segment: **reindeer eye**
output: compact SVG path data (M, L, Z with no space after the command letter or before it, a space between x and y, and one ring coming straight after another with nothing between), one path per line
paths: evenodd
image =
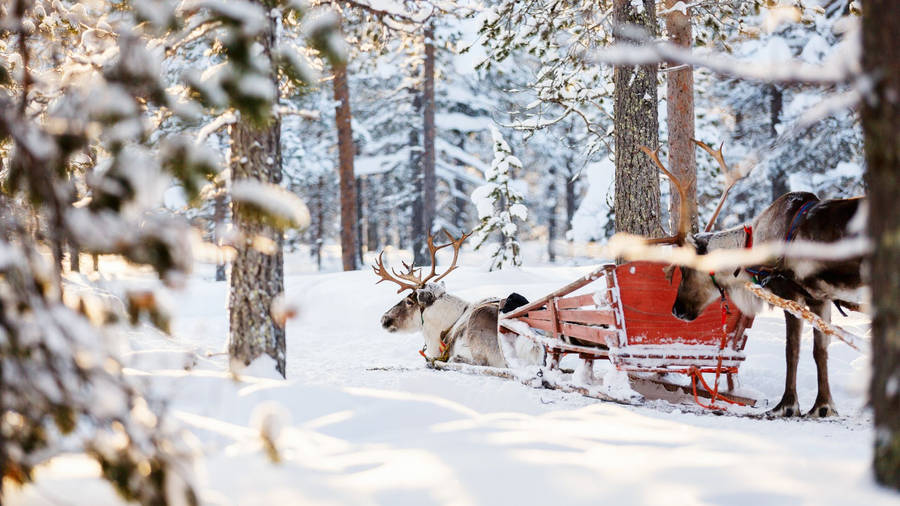
M412 305L412 301L408 299L405 301L407 306L411 306Z

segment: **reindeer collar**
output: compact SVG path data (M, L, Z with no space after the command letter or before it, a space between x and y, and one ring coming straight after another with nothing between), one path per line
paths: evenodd
M423 348L419 350L420 355L427 361L429 365L433 364L436 361L446 362L449 359L451 346L447 338L452 329L452 326L442 331L440 336L439 347L440 355L434 358L429 358L426 353L427 347L427 343L423 344Z
M812 199L804 203L797 211L791 221L785 237L785 242L792 242L795 237L798 228L806 214L818 201L817 197L816 199Z

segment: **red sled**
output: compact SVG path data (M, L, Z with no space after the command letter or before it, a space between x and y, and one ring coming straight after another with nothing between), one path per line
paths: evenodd
M500 317L497 331L507 336L522 336L544 346L549 368L558 369L561 356L576 353L592 367L594 359L608 359L617 369L629 373L630 381L647 381L665 386L667 390L681 389L693 394L695 401L702 406L719 409L715 401L755 406L756 400L734 394L734 377L745 358L746 330L752 325L753 317L741 313L727 297L720 304L711 304L695 321L685 322L670 314L680 280L680 269L675 269L671 282L665 276L663 263L637 261L617 265L604 265L586 276L544 297ZM690 380L690 386L669 381L667 374L685 374ZM723 375L727 380L727 391L719 392L719 379ZM715 374L715 382L710 386L703 374ZM710 398L711 404L701 403L698 397Z

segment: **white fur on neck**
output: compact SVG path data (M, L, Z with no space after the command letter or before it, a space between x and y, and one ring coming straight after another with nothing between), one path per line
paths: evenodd
M719 286L725 287L729 297L744 315L755 315L763 309L763 303L756 296L744 288L744 283L751 280L745 269L740 269L738 276L734 277L733 272L717 272L714 277ZM723 231L711 233L708 242L708 251L723 249L735 249L744 248L747 243L746 233L743 224Z
M720 249L731 249L744 248L746 241L746 234L742 225L725 230L709 233L707 247L708 251Z
M763 302L749 291L743 287L743 283L750 279L743 270L738 278L741 284L730 287L727 290L728 295L738 308L743 314L752 316L757 314L762 311L763 306Z
M441 334L446 330L451 328L460 318L468 306L467 302L457 297L444 293L422 312L424 341L426 345L425 355L429 358L436 358L440 356Z

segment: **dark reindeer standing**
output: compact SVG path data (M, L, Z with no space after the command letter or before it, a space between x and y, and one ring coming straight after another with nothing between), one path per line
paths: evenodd
M829 322L831 302L843 313L842 307L858 311L854 292L863 285L861 273L862 255L834 261L782 258L771 264L730 271L704 272L680 266L682 277L672 309L673 316L689 321L696 319L709 304L719 299L726 292L744 314L757 314L764 304L745 288L745 282L753 280L780 297L807 305L812 312ZM721 149L713 150L701 142L693 141L714 157L731 180L704 232L688 236L684 231L688 230L685 208L681 210L679 232L673 239L675 243L691 245L699 256L716 249L737 249L768 242L801 240L829 243L838 241L854 233L849 226L859 212L864 220L864 198L821 200L815 195L807 192L790 192L778 198L753 220L750 226L740 226L718 232L710 232L728 192L737 180L725 163ZM781 400L769 413L775 416L791 417L801 415L796 389L797 370L803 320L785 311L786 331L786 365L785 388ZM829 336L814 328L813 357L817 367L818 395L807 416L826 417L837 414L830 391L827 368ZM668 175L685 201L682 184L663 167L655 152L645 149L656 165Z

